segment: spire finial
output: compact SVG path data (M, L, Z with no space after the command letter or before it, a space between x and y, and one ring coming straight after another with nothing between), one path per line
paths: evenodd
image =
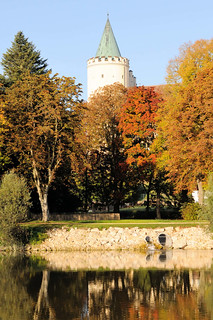
M121 53L120 52L115 38L110 24L109 17L109 13L107 13L107 20L105 26L104 31L102 35L101 41L99 45L98 49L96 53L96 57L121 57Z

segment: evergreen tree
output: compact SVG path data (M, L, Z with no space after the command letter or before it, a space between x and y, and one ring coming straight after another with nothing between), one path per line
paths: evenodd
M3 56L1 63L3 67L4 72L4 76L11 82L15 82L17 80L21 78L22 74L26 72L26 71L30 71L30 73L41 74L48 72L46 68L48 63L46 63L47 59L41 59L40 52L36 50L36 48L33 43L28 41L28 38L25 38L23 32L19 31L16 35L12 44L11 48L7 49L7 52Z

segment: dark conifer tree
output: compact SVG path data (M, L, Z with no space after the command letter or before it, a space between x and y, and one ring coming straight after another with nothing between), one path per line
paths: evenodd
M31 42L28 41L28 38L25 38L23 32L19 31L15 36L14 40L12 44L11 48L7 49L6 53L3 56L1 63L3 67L5 77L8 81L12 83L20 79L23 73L28 72L38 74L45 74L48 70L46 69L47 65L47 59L42 59L40 55L40 51L37 51L35 45Z

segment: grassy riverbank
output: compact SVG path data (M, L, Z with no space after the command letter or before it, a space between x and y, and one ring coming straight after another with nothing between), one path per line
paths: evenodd
M115 228L135 228L144 229L142 228L151 229L159 228L174 227L187 228L201 226L208 226L209 222L204 220L195 221L179 220L149 220L124 219L122 220L112 220L90 221L53 221L43 222L39 220L22 223L20 225L22 231L20 234L20 241L24 244L39 244L48 237L47 231L56 228L66 228L87 229L91 229L95 228L100 230L104 229ZM0 241L0 251L1 249L1 239Z
M38 221L33 221L20 224L27 231L28 237L28 241L33 244L42 242L47 236L46 232L54 228L60 228L64 227L69 228L82 228L80 229L87 228L96 228L100 230L107 229L111 227L126 228L136 228L134 227L143 228L149 228L154 229L154 228L177 227L184 227L207 226L209 221L196 221L174 220L130 220L124 219L126 220L110 220L104 221L106 220L98 221L50 221L46 222Z
M75 250L79 251L84 250L143 250L147 248L147 244L145 240L146 235L150 236L156 249L160 249L158 239L159 232L165 231L166 233L172 240L172 247L176 249L181 248L200 249L209 249L213 248L213 241L209 233L206 233L205 228L197 227L199 225L205 226L207 222L199 223L185 223L180 226L180 221L175 221L176 223L169 223L165 221L153 224L152 220L147 221L146 227L139 222L136 224L131 220L127 222L123 221L84 222L60 224L57 225L51 222L47 225L44 226L50 230L46 233L42 233L41 230L34 228L28 229L29 233L31 230L30 239L30 246L26 246L26 250L32 251L43 250L48 251ZM169 248L171 245L168 241ZM58 228L53 227L58 226Z

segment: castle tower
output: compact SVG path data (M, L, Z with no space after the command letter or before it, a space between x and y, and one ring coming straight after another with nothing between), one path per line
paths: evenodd
M95 57L91 58L87 62L87 87L88 97L96 91L100 87L118 82L122 83L126 87L136 86L136 79L133 74L131 70L129 70L129 59L122 57L114 35L109 21L109 17L107 17L107 21L104 30L97 52Z

